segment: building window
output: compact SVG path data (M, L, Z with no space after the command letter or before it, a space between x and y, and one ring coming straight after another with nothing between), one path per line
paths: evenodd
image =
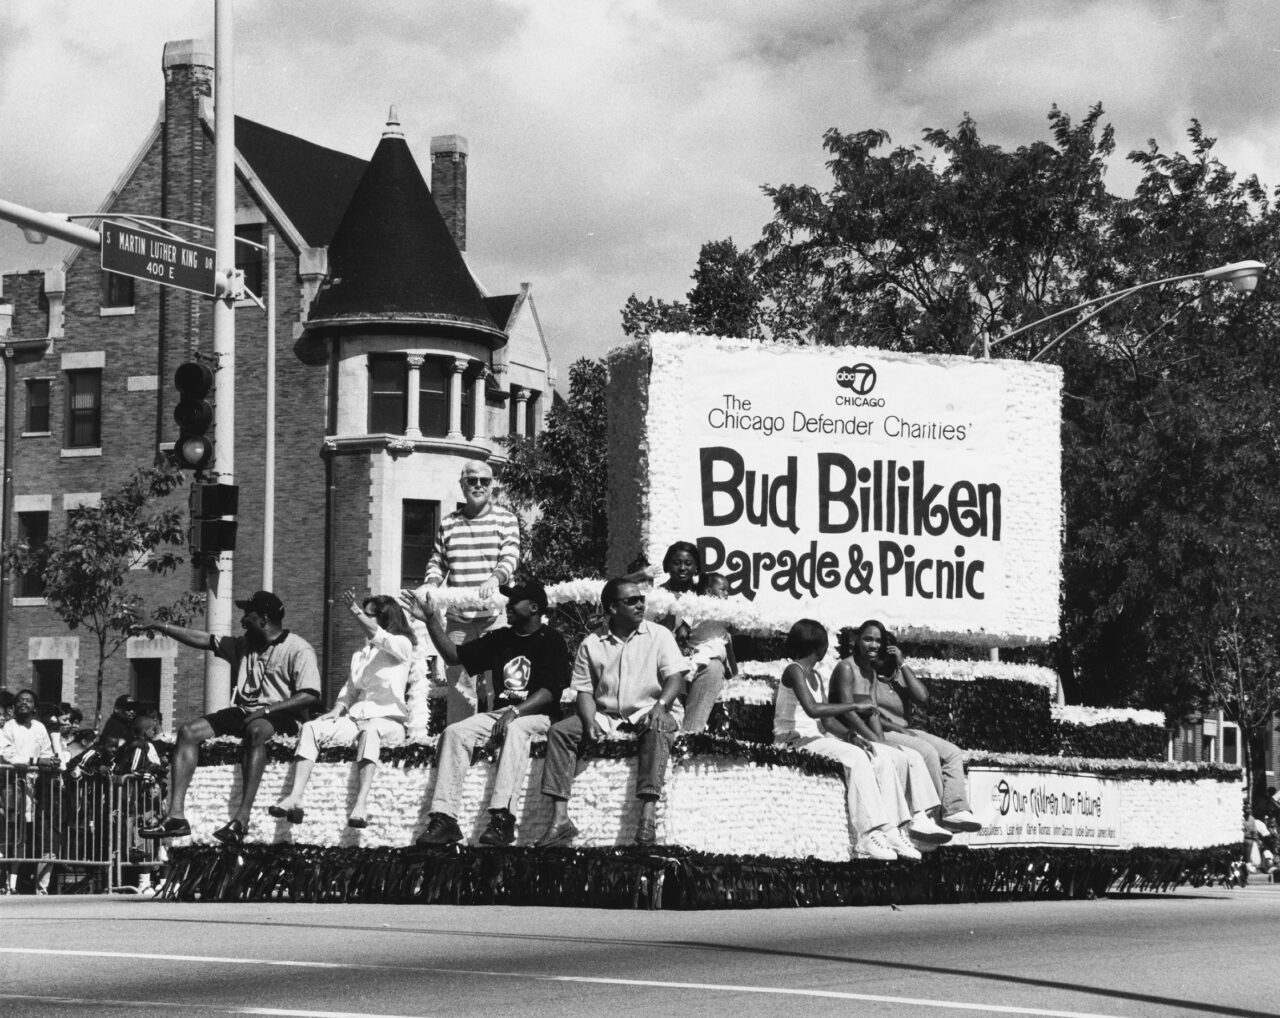
M50 401L51 383L49 379L33 379L26 382L26 416L24 430L28 433L50 433Z
M383 433L403 435L406 429L407 411L407 361L403 355L369 355L369 422L368 429L370 434Z
M404 500L402 504L402 541L401 588L416 588L422 583L439 524L439 503L435 501L419 500Z
M149 658L131 658L131 697L136 701L158 708L160 703L161 687L161 672L162 660L156 656Z
M44 511L18 512L18 541L34 551L45 544L49 530L49 513ZM43 577L38 573L29 571L19 574L16 578L15 596L19 598L43 598L45 594Z
M101 446L101 370L66 371L67 395L65 445L70 448L95 448Z
M264 243L264 231L263 224L238 225L235 230L237 241L235 248L236 268L244 273L244 283L246 291L258 296L263 297L264 277L265 251L252 245ZM240 243L241 239L252 243Z
M109 272L102 272L102 283L101 306L105 308L132 308L135 303L135 281L133 277Z
M526 419L525 424L525 435L530 438L536 437L541 419L540 410L540 403L541 393L531 390L525 406Z
M445 437L449 430L449 402L448 385L451 372L446 361L438 358L426 358L420 370L419 377L419 427L422 434L429 437Z
M63 661L58 659L33 660L32 687L40 704L48 703L59 704L63 699Z

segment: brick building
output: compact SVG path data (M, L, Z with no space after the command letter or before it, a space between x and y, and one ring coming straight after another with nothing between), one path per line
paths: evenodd
M317 646L331 694L344 679L360 633L333 609L332 600L345 586L387 593L420 579L439 518L459 502L458 473L468 458L503 463L498 436L539 430L554 385L553 368L528 283L508 295L488 295L465 264L467 143L455 134L432 139L429 189L393 114L367 162L244 119L236 118L236 234L259 243L272 233L276 242L276 450L274 587L287 605L286 623ZM57 269L4 275L0 319L7 374L2 438L10 480L4 492L7 537L38 541L77 507L92 502L137 466L151 464L175 438L173 369L212 350L212 314L208 298L102 272L95 252L74 248ZM100 210L208 224L213 216L213 58L203 44L176 41L163 50L164 103L158 119ZM35 685L42 699L71 701L92 712L97 645L53 616L34 577L17 576L4 603L4 688ZM238 597L261 586L265 464L265 314L246 300L236 311L236 478L241 493L234 587ZM158 702L167 720L195 715L203 709L202 656L168 640L137 638L109 662L104 702L124 692ZM201 584L195 570L184 567L176 577L141 577L149 604L164 603ZM237 246L248 289L261 294L265 258L253 247ZM190 233L190 241L212 245L208 235Z

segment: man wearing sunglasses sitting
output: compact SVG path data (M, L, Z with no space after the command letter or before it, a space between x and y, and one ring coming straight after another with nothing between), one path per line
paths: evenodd
M463 467L459 481L465 504L443 518L420 592L446 583L451 588L471 588L482 601L490 598L500 585L509 583L519 561L520 549L519 525L514 512L491 501L494 486L493 471L485 462L472 460ZM447 718L448 725L489 709L490 690L488 675L472 676L459 664L445 667ZM449 640L458 647L501 625L504 616L496 604L481 607L448 609L445 626Z
M578 757L587 744L623 729L638 732L636 795L641 804L635 843L648 846L656 843L655 809L662 792L671 748L680 727L681 706L677 703L689 665L670 630L644 618L645 595L633 581L616 577L605 584L601 597L607 623L582 641L574 663L570 687L577 695L575 713L552 725L548 733L541 791L552 800L553 816L549 826L534 847L568 845L579 832L568 816L568 803Z

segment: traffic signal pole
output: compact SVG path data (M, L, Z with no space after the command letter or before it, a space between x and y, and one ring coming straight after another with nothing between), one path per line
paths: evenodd
M234 116L232 0L215 0L214 125L215 129L214 218L216 264L219 271L232 272L235 267ZM235 322L234 296L213 301L213 353L216 364L215 455L211 479L224 484L235 484ZM212 568L206 570L206 631L216 636L230 636L234 596L233 581L233 551L220 551ZM217 710L229 705L231 676L228 663L207 652L205 656L204 697L206 711Z

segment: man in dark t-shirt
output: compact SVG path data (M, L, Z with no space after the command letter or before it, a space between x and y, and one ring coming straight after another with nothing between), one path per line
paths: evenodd
M560 700L570 677L570 658L563 637L542 621L548 598L541 582L529 580L499 587L506 600L507 628L493 630L458 646L450 640L432 602L429 588L403 593L402 600L409 612L424 622L435 647L447 665L461 664L469 674L492 673L496 704L479 705L478 712L447 727L437 745L437 777L426 830L417 840L417 844L438 845L460 841L463 837L458 820L462 792L473 749L483 742L502 743L489 811L489 824L478 840L485 845L509 845L515 840L514 806L527 773L532 737L544 734L560 715Z

